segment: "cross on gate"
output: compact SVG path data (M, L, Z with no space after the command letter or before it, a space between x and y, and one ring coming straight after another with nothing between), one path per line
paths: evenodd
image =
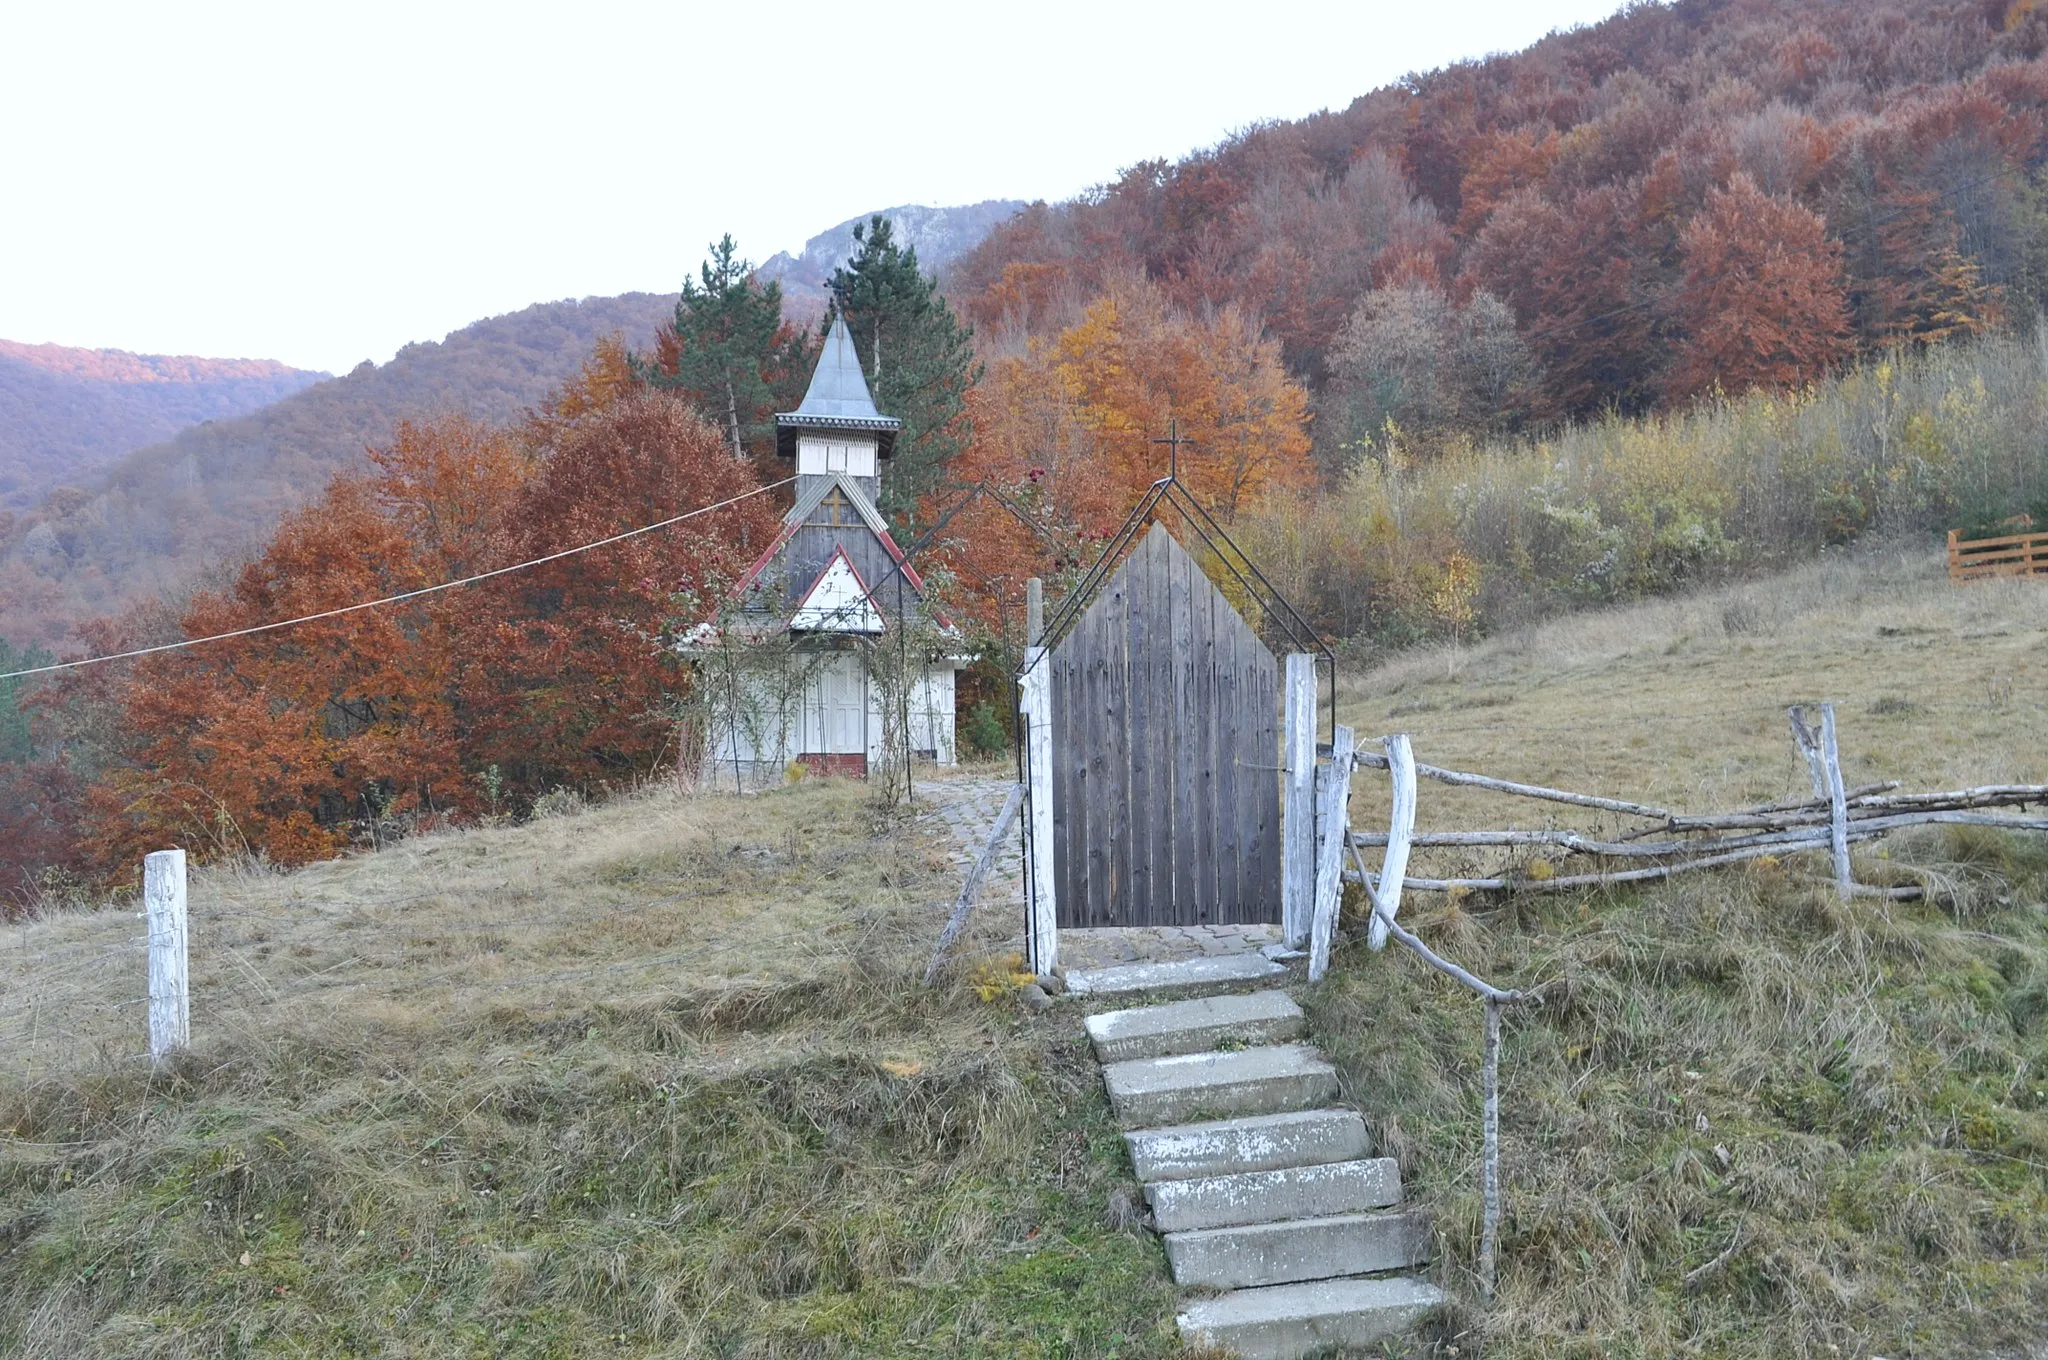
M1169 421L1169 436L1164 439L1155 439L1151 442L1156 445L1166 445L1170 447L1170 460L1169 479L1177 482L1179 448L1184 444L1191 445L1197 442L1189 438L1180 436L1178 432L1177 417Z

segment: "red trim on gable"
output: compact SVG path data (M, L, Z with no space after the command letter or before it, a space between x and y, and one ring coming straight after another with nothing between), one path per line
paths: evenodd
M798 613L810 606L811 598L831 570L835 562L844 561L859 588L862 600L886 625L886 615L859 569L846 552L844 543L837 544L832 556L798 599L797 606Z
M776 536L735 585L734 594L740 594L751 588L776 556L792 539L796 531L805 526L804 521L786 522ZM886 529L872 530L863 522L861 527L874 534L916 592L920 603L926 605L924 581ZM868 585L849 557L848 562L869 601L880 612ZM933 610L933 619L942 627L953 627L951 619ZM806 599L822 578L822 571L802 597ZM835 549L835 555L844 556L845 550L842 542Z
M802 527L801 522L793 523L786 520L783 526L771 543L747 570L734 586L734 593L739 594L752 587L771 561L788 543L798 528Z

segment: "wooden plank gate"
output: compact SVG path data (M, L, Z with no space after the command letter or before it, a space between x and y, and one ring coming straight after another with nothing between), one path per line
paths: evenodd
M1281 922L1281 761L1278 668L1273 654L1166 529L1155 524L1052 653L1045 658L1051 746L1051 823L1057 925L1061 928L1269 923Z

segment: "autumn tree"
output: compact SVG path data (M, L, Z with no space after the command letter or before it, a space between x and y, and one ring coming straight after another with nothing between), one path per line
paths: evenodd
M652 386L677 393L723 433L734 455L766 460L773 451L774 413L794 408L813 365L817 348L801 328L784 323L780 283L757 284L752 263L739 257L733 238L728 234L712 246L696 280L685 278L672 323L658 334L655 352L641 367Z
M966 445L966 397L980 373L969 330L961 324L938 289L937 280L921 271L914 247L898 245L890 221L878 216L854 230L856 254L831 275L827 328L834 317L844 316L879 410L903 421L889 476L882 481L881 509L900 523L915 518L921 501L940 484L945 470Z
M488 604L465 631L458 690L475 723L466 759L472 769L495 765L515 796L530 797L557 785L593 790L645 775L662 759L673 759L673 701L689 679L665 634L679 594L709 598L769 545L777 518L769 497L757 494L735 506L496 580L478 597ZM658 391L629 393L554 430L508 512L507 549L515 560L533 559L663 521L761 488L754 464L734 455L726 435L675 397Z
M111 873L145 840L170 838L203 854L260 852L281 863L297 863L334 853L360 828L472 809L476 793L462 762L469 718L456 685L458 662L468 653L476 600L438 594L140 659L124 688L121 739L90 791L93 858ZM335 479L319 504L287 518L263 553L243 569L228 590L195 595L179 622L185 637L207 637L337 609L426 587L502 564L509 511L524 478L524 454L505 432L454 417L402 426L391 444L371 454L372 472Z
M1560 205L1532 188L1515 194L1494 212L1466 258L1465 286L1489 291L1509 305L1548 379L1549 406L1560 415L1587 415L1605 408L1640 409L1653 400L1663 347L1657 341L1655 304L1660 292L1660 261L1637 212L1640 186L1605 185L1578 194Z
M1341 464L1353 463L1368 441L1382 436L1390 422L1423 447L1434 447L1455 436L1497 434L1515 427L1531 409L1540 375L1506 305L1482 289L1461 306L1438 288L1410 284L1370 292L1352 315L1332 355L1332 379L1319 408L1319 436L1335 445Z
M970 397L976 439L958 467L962 480L987 480L1037 519L1045 534L1025 528L1003 511L983 504L956 521L944 548L966 580L1013 586L1029 575L1071 570L1122 522L1151 484L1170 470L1170 451L1156 443L1173 424L1191 441L1179 454L1179 478L1191 493L1221 519L1229 522L1269 490L1304 485L1310 478L1306 392L1287 376L1276 344L1233 307L1191 317L1173 306L1155 285L1125 275L1065 333L1035 342L1026 353L998 358Z
M34 678L0 679L0 762L19 762L29 760L34 753L25 701L37 682ZM33 647L19 649L0 637L0 674L36 668L49 664L54 658L45 650Z
M1851 356L1852 347L1840 252L1818 215L1787 199L1768 196L1745 174L1737 173L1726 188L1715 190L1681 236L1685 271L1670 312L1682 339L1666 385L1678 399L1716 388L1735 393L1759 386L1790 387L1814 380Z

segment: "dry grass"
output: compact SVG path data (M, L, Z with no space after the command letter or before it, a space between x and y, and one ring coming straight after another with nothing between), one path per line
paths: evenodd
M521 827L444 834L297 873L207 870L194 883L194 1050L161 1074L129 1056L142 1045L138 1007L106 1008L141 991L141 955L80 970L69 960L125 945L137 925L126 912L60 917L6 929L7 1009L34 997L31 1046L12 1017L0 1082L0 1354L35 1357L276 1355L569 1356L1173 1355L1171 1293L1155 1246L1129 1224L1127 1172L1087 1050L1069 1017L1027 1018L1008 998L986 1005L965 982L930 992L915 983L956 879L942 830L877 812L857 787L827 780L746 798L658 795ZM998 945L1006 920L968 948Z
M1865 878L1910 871L1943 889L1932 904L1841 903L1818 881L1825 861L1792 859L1630 891L1518 898L1412 896L1403 913L1426 940L1500 984L1540 989L1542 1003L1512 1013L1503 1065L1505 1232L1497 1308L1459 1310L1441 1345L1493 1356L1986 1356L2048 1345L2048 843L1952 827L1858 855ZM1366 734L1409 730L1421 761L1696 810L1809 793L1782 711L1792 701L1836 701L1851 782L1889 777L1919 788L2048 778L2048 588L2027 582L1952 589L1926 553L1876 553L1814 563L1777 580L1569 620L1458 652L1410 655L1346 682L1341 711ZM1445 1281L1470 1296L1478 1241L1479 1007L1405 956L1350 946L1310 1005L1317 1030L1419 1195L1441 1211ZM1555 807L1423 782L1419 827L1598 824ZM1385 822L1385 777L1364 774L1354 823Z
M1695 811L1811 795L1804 769L1789 739L1786 706L1828 700L1837 705L1847 782L1900 779L1910 788L1948 788L1996 782L2048 782L2048 588L2013 579L1951 587L1939 556L1912 546L1829 556L1779 576L1694 595L1574 616L1474 645L1407 652L1372 670L1343 676L1338 713L1364 738L1406 730L1421 762ZM1520 823L1545 806L1426 783L1419 824L1449 829ZM1384 823L1388 802L1384 781L1367 778L1353 807L1359 825Z
M935 829L879 814L855 788L826 781L745 799L653 796L522 827L453 833L284 876L246 868L200 873L194 891L195 1052L161 1075L139 1063L141 961L128 914L66 915L0 929L0 1354L36 1355L1173 1356L1172 1294L1156 1244L1132 1223L1127 1166L1071 1010L1031 1019L960 982L930 993L914 983L956 877ZM1892 846L1893 861L1949 886L1937 904L1837 904L1797 860L1632 892L1532 899L1414 898L1404 913L1437 947L1504 983L1543 989L1508 1027L1503 1106L1508 1213L1497 1310L1458 1309L1435 1346L1465 1356L1957 1356L2040 1343L2048 1274L2048 846L1958 828ZM1424 761L1699 808L1804 792L1781 708L1828 697L1840 705L1851 780L1896 776L1920 787L2046 777L2048 590L2001 582L1952 591L1924 552L1823 560L1776 580L1571 620L1458 651L1408 655L1344 683L1342 715L1366 733L1409 730ZM1417 1196L1441 1214L1444 1282L1469 1295L1477 1233L1479 1015L1469 999L1404 957L1347 946L1309 1005L1318 1033ZM1547 822L1547 809L1425 783L1424 826ZM1383 782L1359 780L1358 823L1385 817ZM988 912L970 950L999 949L1015 923Z
M934 845L905 843L878 857L877 842L891 828L854 783L831 781L744 802L716 796L678 798L667 790L522 825L448 831L283 875L248 863L193 870L190 892L192 990L196 1030L256 1037L279 1027L338 1022L399 1030L497 1006L608 1003L754 982L797 983L835 973L899 933L921 933L946 859ZM131 912L68 913L0 928L0 1070L24 1074L141 1051L139 927Z

